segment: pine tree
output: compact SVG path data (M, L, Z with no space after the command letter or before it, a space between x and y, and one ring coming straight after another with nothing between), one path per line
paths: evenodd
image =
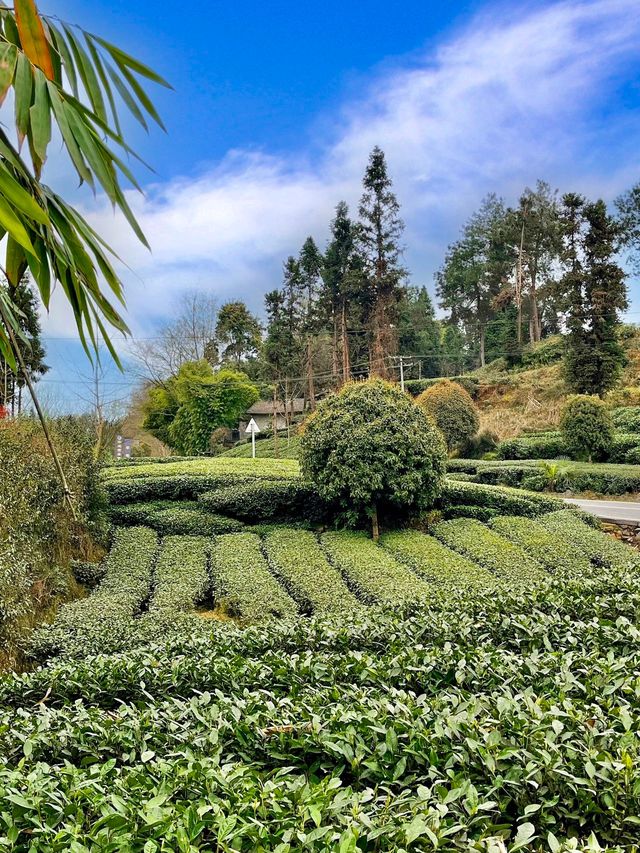
M625 355L618 336L620 321L619 313L628 307L625 273L614 259L620 244L621 230L619 223L609 216L604 202L587 203L579 196L570 193L564 197L563 223L564 237L563 261L565 272L559 287L566 308L568 335L565 362L565 375L570 386L576 393L602 396L615 385L625 362Z
M364 190L359 208L358 246L364 260L368 286L367 291L362 293L363 301L362 308L367 321L370 338L370 373L384 377L389 374L388 357L397 352L397 327L398 303L402 294L401 282L407 273L400 264L401 245L400 240L404 226L399 214L399 205L392 188L383 151L377 145L371 153L363 181Z
M220 309L218 314L215 332L216 342L220 350L220 356L222 361L240 368L246 360L255 357L260 346L262 329L259 320L250 313L245 303L241 301L226 302Z
M50 368L44 363L45 353L41 338L41 328L38 312L38 300L32 288L28 274L24 275L16 287L7 286L7 297L15 309L19 327L24 339L19 342L26 367L33 382L37 382ZM5 408L10 406L12 415L22 411L22 394L26 381L21 369L17 367L14 373L4 358L0 370L0 402Z
M426 287L409 287L405 297L400 301L399 312L400 316L398 341L400 352L415 357L416 364L412 374L421 377L436 377L441 375L441 331L440 324L435 318L434 306Z
M301 330L303 339L304 359L307 395L311 409L315 410L316 398L314 375L314 341L323 324L322 304L321 303L323 258L313 238L309 236L304 243L299 256L298 263L300 288L301 318Z

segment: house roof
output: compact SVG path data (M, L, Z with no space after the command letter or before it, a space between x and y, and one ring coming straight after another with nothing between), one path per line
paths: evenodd
M274 405L272 400L259 400L246 410L246 414L250 416L257 415L272 415L274 410ZM288 410L294 413L302 413L304 410L304 398L296 398L288 403ZM277 413L284 414L284 404L279 400L276 409Z

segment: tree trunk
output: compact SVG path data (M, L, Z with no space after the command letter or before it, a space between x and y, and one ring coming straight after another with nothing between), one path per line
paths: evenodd
M479 326L479 333L480 336L479 341L479 346L480 366L485 368L485 340L486 332L484 326Z
M372 536L373 540L377 542L379 539L379 528L377 507L374 503L374 505L371 517L372 523Z
M332 311L333 327L333 336L332 359L332 376L335 384L338 384L338 317L334 306Z
M530 270L530 276L531 280L530 289L530 316L529 320L530 334L530 340L533 344L541 339L541 324L539 314L537 299L537 273L536 264Z
M306 362L307 370L307 381L308 397L311 411L314 411L316 407L315 391L313 369L313 349L311 336L307 336L307 343Z
M279 455L278 446L277 401L277 384L274 384L273 401L273 447L274 457L277 459Z
M22 385L18 385L18 415L20 415L22 411Z
M341 313L341 330L342 352L342 380L344 384L350 380L350 355L348 335L347 331L346 312L346 303L343 299Z

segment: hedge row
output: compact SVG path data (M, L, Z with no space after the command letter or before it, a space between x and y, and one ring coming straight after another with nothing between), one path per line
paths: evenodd
M284 583L303 610L324 613L350 611L358 607L359 602L347 587L340 573L328 561L321 549L315 536L309 531L282 528L272 530L265 538L265 550L270 563L276 573L284 579Z
M157 550L157 538L155 532L145 527L134 527L116 530L113 546L105 559L106 570L104 577L95 591L89 597L61 606L53 623L36 630L32 636L29 651L35 658L42 658L61 653L67 656L83 656L89 647L93 652L110 648L116 639L128 633L131 619L139 610L148 597L151 589L153 566Z
M444 514L461 505L468 506L473 506L496 511L500 514L511 515L520 515L534 517L559 509L565 504L558 498L512 488L446 480L440 500L440 507Z
M560 432L547 432L545 433L533 433L506 440L499 443L496 451L499 458L507 460L542 459L553 459L571 456L570 452ZM606 462L636 464L640 448L640 435L633 433L617 432L614 436Z
M471 481L492 485L502 485L525 488L534 491L541 491L549 487L549 479L542 468L525 460L521 462L499 462L479 460L450 459L448 463L449 478L458 481ZM616 495L640 491L640 470L635 469L630 465L621 465L617 468L608 464L573 463L568 460L556 478L556 491L563 491L570 489L578 492L587 491Z
M517 582L535 580L544 576L544 572L540 563L521 548L488 528L479 521L472 519L459 519L455 521L445 521L435 526L433 534L446 545L482 565L499 578L508 582Z
M480 386L480 381L476 377L470 376L454 376L452 377L444 377L410 380L404 381L405 388L412 396L417 396L426 390L440 383L445 379L460 385L475 399L478 395Z
M245 621L261 621L272 616L280 617L293 616L297 613L297 606L273 576L261 548L260 538L256 534L242 533L221 535L215 538L211 546L211 572L215 601L231 614Z
M454 551L432 536L416 530L403 530L384 534L381 539L381 544L396 557L409 565L418 574L430 583L447 588L485 588L494 581L493 575L485 568Z
M404 605L418 601L428 601L433 595L433 591L426 582L418 577L389 553L373 542L365 533L342 531L326 533L321 537L321 543L333 564L337 566L345 575L364 601L371 604Z
M162 614L170 617L178 613L191 611L197 603L201 602L206 597L209 586L209 579L207 563L209 540L206 536L167 536L164 540L155 568L155 584L149 607L149 616Z
M200 495L199 502L201 506L212 512L217 512L254 524L296 520L301 519L314 522L323 520L326 516L326 508L312 485L297 478L292 480L247 482L228 486Z
M571 510L566 509L543 516L539 521L544 528L560 540L571 543L575 548L580 550L596 563L613 569L636 570L640 569L640 555L638 551L602 532L582 522Z
M617 407L611 410L611 416L615 427L622 432L629 433L640 434L640 406Z
M198 535L209 536L221 533L240 532L245 527L240 521L210 512L194 501L151 501L128 504L120 504L110 507L110 517L113 522L120 525L143 525L153 528L162 535Z
M534 520L511 516L500 516L489 522L492 529L522 548L553 574L560 572L579 579L587 578L593 573L593 566L590 560L576 545L575 540L554 534ZM577 521L579 525L585 526L583 522Z

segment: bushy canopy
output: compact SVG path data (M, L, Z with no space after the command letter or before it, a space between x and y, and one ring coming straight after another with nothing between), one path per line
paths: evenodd
M300 458L303 474L314 482L322 498L335 506L340 520L353 525L367 515L374 520L374 536L377 532L377 513L401 512L408 514L428 509L440 493L445 469L445 450L442 438L432 423L410 398L395 386L378 379L365 382L348 383L337 393L324 400L306 422L302 433Z
M443 380L424 391L415 402L432 418L443 435L449 451L453 450L476 434L479 427L479 418L477 409L469 393L458 383L447 380Z
M146 402L144 427L159 439L184 455L198 455L208 452L212 432L219 427L232 427L258 397L258 391L244 373L229 369L225 369L215 372L206 360L184 363L176 375L161 386L150 388Z
M561 415L560 426L566 446L574 459L603 459L607 457L613 440L614 426L609 412L604 402L596 396L582 395L576 395L569 398L564 407Z

